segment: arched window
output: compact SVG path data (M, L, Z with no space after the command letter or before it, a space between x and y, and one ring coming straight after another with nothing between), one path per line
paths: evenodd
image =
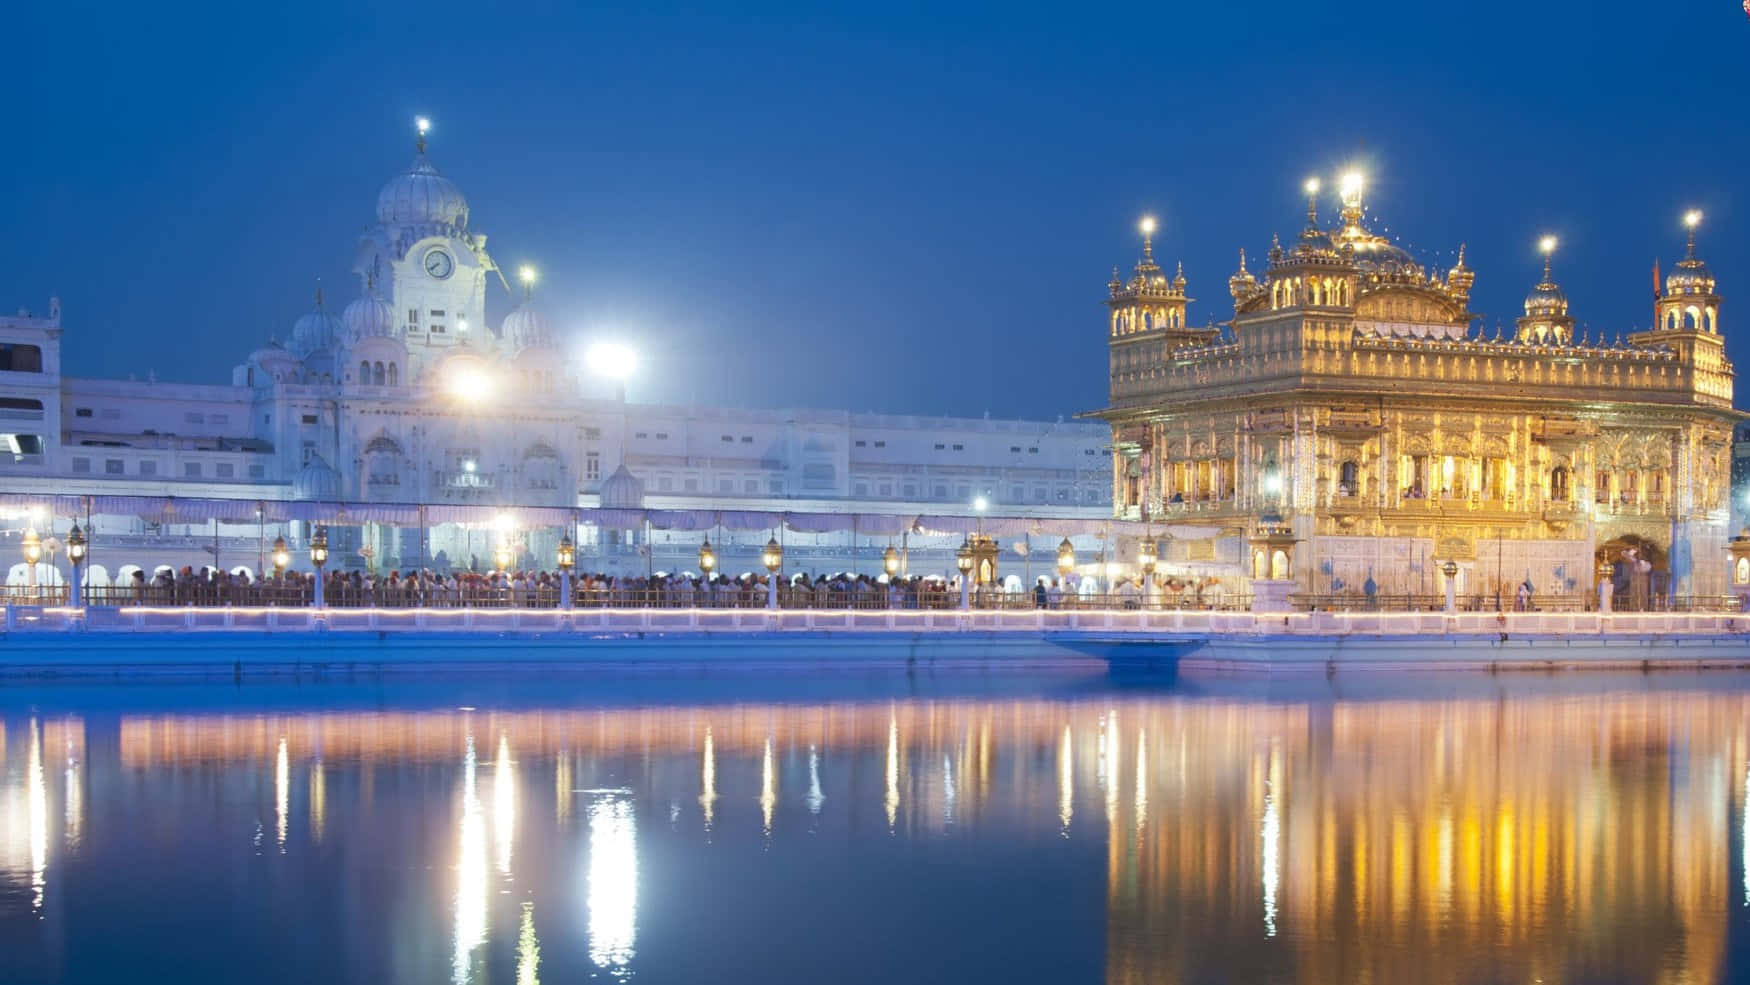
M1338 487L1337 492L1339 496L1354 496L1359 494L1359 472L1358 463L1352 460L1346 460L1340 464Z
M373 365L372 375L373 383L380 386L386 384L386 376L384 364L380 360Z
M387 372L386 377L388 386L398 386L398 364L391 362L387 366Z
M1558 466L1552 470L1550 478L1550 496L1553 501L1564 502L1570 499L1570 470L1564 466Z
M371 367L369 361L361 361L359 368L358 381L361 385L369 385L371 381Z

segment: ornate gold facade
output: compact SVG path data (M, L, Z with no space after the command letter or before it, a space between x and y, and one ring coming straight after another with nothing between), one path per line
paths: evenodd
M1597 561L1633 546L1673 596L1726 593L1730 439L1741 414L1732 408L1733 371L1723 349L1714 279L1695 252L1696 213L1689 214L1690 245L1656 299L1652 329L1608 341L1579 335L1548 261L1555 241L1545 238L1545 268L1510 336L1485 337L1468 306L1474 275L1460 246L1457 263L1442 276L1366 226L1359 176L1344 179L1339 221L1321 226L1310 194L1306 227L1289 247L1275 241L1259 276L1249 271L1244 253L1229 283L1234 317L1221 326L1189 328L1184 274L1169 280L1155 263L1150 239L1131 277L1109 284L1110 398L1101 416L1113 426L1114 502L1118 517L1219 529L1218 537L1176 539L1162 562L1197 575L1249 577L1244 540L1262 521L1286 523L1297 541L1292 576L1299 591L1318 594L1441 592L1441 562L1457 561L1460 593L1509 596L1527 580L1538 597L1590 595Z

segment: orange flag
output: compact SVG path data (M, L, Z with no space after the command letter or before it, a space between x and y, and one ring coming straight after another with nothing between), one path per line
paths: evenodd
M1661 284L1659 262L1655 259L1652 270L1653 294L1654 300L1658 300L1661 296ZM1750 4L1750 0L1746 0L1747 4Z

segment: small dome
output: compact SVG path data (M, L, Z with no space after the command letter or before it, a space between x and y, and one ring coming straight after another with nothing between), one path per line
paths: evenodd
M1711 294L1715 284L1714 278L1706 264L1698 258L1691 256L1679 262L1674 270L1666 277L1666 289L1668 294Z
M457 186L439 172L421 151L408 170L391 179L380 191L377 203L378 220L387 225L411 225L434 224L459 228L466 228L469 209L466 200Z
M298 500L331 500L340 498L342 484L340 475L318 456L312 455L311 459L295 476L293 484L293 497Z
M642 481L635 477L623 463L601 485L599 493L600 507L608 509L639 509L643 507L644 487Z
M507 316L501 326L500 336L509 343L513 352L532 347L551 347L555 341L550 323L543 313L530 300L525 302Z
M292 327L290 350L295 356L304 357L315 351L331 347L340 336L343 328L341 320L324 309L319 291L317 298L317 307L297 320Z
M1525 299L1524 306L1525 313L1529 316L1550 316L1564 314L1568 306L1568 300L1558 286L1552 282L1546 280L1535 286Z
M342 318L348 342L354 344L363 339L373 337L394 337L396 329L393 307L387 301L377 296L374 289L350 303L343 312Z
M275 340L250 354L249 361L250 365L263 375L255 381L258 385L274 382L292 383L298 381L302 364L301 360Z

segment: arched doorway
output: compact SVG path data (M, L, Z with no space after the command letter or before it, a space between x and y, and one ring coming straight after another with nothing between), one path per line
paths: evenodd
M1665 549L1653 541L1635 534L1623 534L1598 546L1595 551L1595 563L1610 566L1613 589L1613 608L1619 611L1644 611L1655 607L1657 601L1665 597L1670 576L1669 558Z

